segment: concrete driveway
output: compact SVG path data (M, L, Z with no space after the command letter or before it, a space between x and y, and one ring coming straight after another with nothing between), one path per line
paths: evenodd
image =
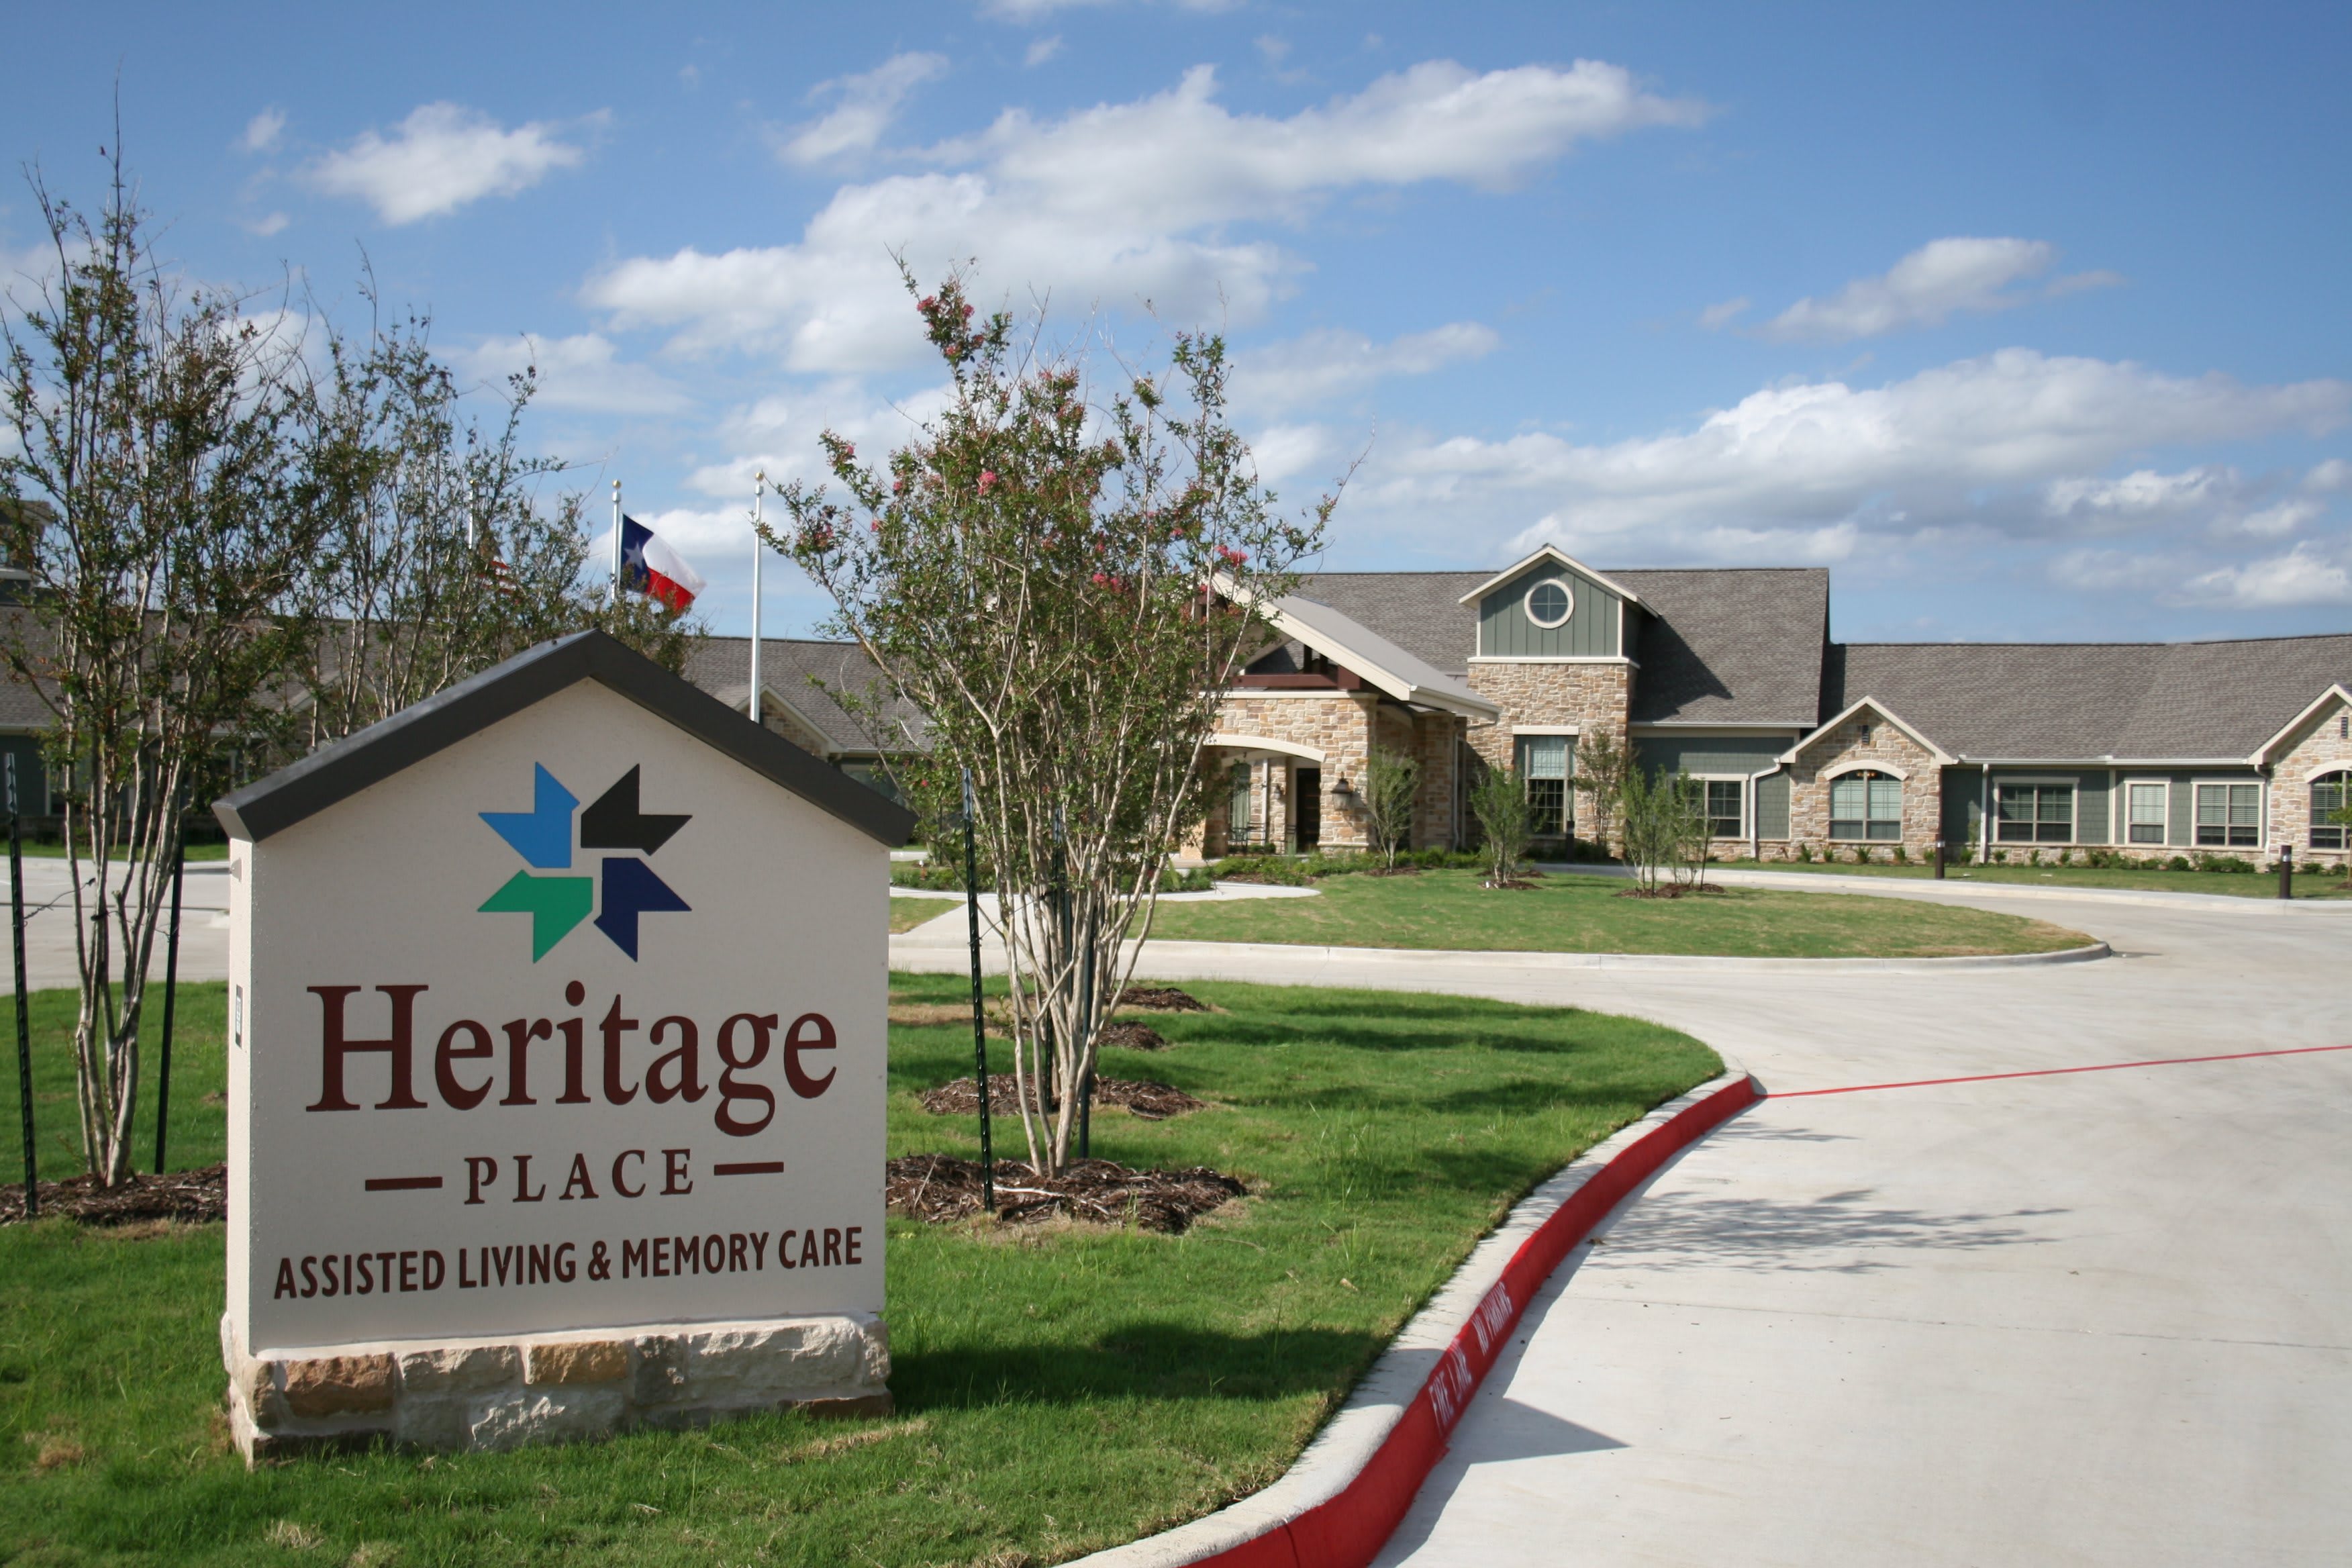
M71 879L67 860L59 857L24 857L26 927L26 962L32 990L78 985ZM184 885L180 976L192 980L222 980L227 974L228 879L226 861L188 863ZM13 980L6 934L0 931L0 984ZM159 978L164 972L163 930L160 925L150 972ZM6 894L5 855L0 853L0 898ZM5 924L8 910L0 905L0 924Z
M2057 921L2108 940L2118 957L2043 968L1948 972L1539 970L1472 958L1440 966L1358 957L1222 955L1204 944L1157 944L1142 966L1153 975L1436 989L1632 1013L1685 1028L1749 1066L1774 1095L1663 1173L1533 1306L1382 1562L1419 1564L2343 1563L2352 1553L2352 1050L1833 1094L1854 1085L2352 1043L2352 906L1886 887L1868 892L1958 900Z

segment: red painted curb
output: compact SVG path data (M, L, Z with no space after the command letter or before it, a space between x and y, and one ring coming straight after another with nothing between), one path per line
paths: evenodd
M1341 1492L1260 1536L1195 1562L1227 1568L1366 1568L1402 1521L1422 1484L1447 1447L1447 1438L1530 1301L1557 1268L1616 1205L1673 1156L1763 1096L1746 1075L1691 1105L1614 1156L1522 1244L1370 1459Z

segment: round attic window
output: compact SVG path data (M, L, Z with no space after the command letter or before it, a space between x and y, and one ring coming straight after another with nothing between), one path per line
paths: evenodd
M1557 579L1549 579L1532 585L1525 597L1525 606L1528 618L1538 626L1548 629L1559 626L1569 619L1573 608L1572 595L1566 583Z

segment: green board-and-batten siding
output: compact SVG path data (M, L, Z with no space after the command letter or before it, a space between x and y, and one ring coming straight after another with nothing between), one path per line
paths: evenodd
M1756 786L1756 826L1759 838L1766 840L1786 840L1790 835L1791 786L1790 775L1784 770L1759 778Z
M1479 603L1479 654L1484 657L1538 658L1612 658L1619 656L1620 600L1616 595L1577 573L1545 563L1486 595ZM1538 582L1557 578L1570 587L1574 607L1567 621L1553 628L1540 627L1528 617L1524 602L1528 590Z
M1694 776L1755 777L1755 831L1759 839L1781 840L1788 838L1790 811L1790 780L1778 763L1779 756L1797 737L1792 733L1785 737L1637 735L1633 742L1635 758L1644 769L1684 772Z

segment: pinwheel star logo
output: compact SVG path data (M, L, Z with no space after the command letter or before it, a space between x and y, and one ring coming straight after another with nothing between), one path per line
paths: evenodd
M531 915L532 962L536 963L593 913L594 926L634 963L638 957L640 916L650 913L688 911L691 908L647 863L691 818L688 815L646 814L640 809L641 767L633 766L583 812L578 798L543 765L535 763L532 805L528 812L480 812L481 819L533 869L516 871L478 910ZM568 874L574 868L575 842L579 851L625 850L635 854L605 855L595 875Z

